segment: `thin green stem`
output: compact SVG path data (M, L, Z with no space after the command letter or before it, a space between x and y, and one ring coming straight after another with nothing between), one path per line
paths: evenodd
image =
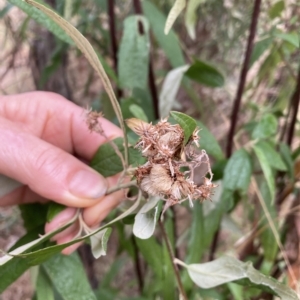
M175 259L171 244L164 227L164 225L160 218L159 220L159 226L160 226L163 238L166 244L168 253L171 261L175 276L178 286L178 288L183 300L188 300L187 296L184 289L180 276L178 266L177 268L177 264L175 264Z

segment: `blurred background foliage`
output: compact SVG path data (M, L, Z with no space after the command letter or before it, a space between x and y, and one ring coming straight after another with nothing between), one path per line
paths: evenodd
M263 273L276 278L295 289L300 276L300 206L299 185L300 173L299 114L300 82L299 51L300 5L296 0L264 0L260 4L252 50L247 65L244 59L253 20L254 1L234 0L188 0L186 9L181 13L167 37L163 32L167 16L174 2L170 0L116 1L96 0L80 1L46 0L46 4L70 22L90 41L113 84L125 118L137 117L151 122L166 116L171 109L180 110L196 119L200 128L200 145L211 156L214 178L219 185L211 202L196 205L192 210L185 206L176 206L166 214L165 224L175 255L187 263L205 262L228 252L244 261L252 261L255 267ZM0 94L18 93L34 90L45 90L55 92L82 106L89 106L102 111L107 118L116 123L115 115L99 79L84 57L58 28L40 18L21 1L0 1ZM108 245L108 256L96 261L91 256L88 246L83 246L79 252L92 286L98 299L176 299L174 276L159 231L148 240L141 240L133 236L127 225L118 222ZM232 282L210 290L200 289L193 284L182 270L182 279L189 299L273 299L271 294L255 288L238 286ZM7 250L24 231L17 220L18 210L0 209L0 221L5 230L1 232L1 248ZM27 295L34 295L27 276L4 292L3 299L23 299ZM238 97L237 90L240 85L243 67L248 75L241 91L241 103L234 118L234 108ZM48 263L40 267L38 286L43 286L47 271ZM58 290L54 290L54 299L66 298L54 278L50 278ZM230 128L233 122L237 123L231 145L228 150ZM35 294L37 300L42 295Z

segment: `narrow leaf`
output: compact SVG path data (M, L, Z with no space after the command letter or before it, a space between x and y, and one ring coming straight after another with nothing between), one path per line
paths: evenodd
M51 237L65 229L73 223L77 217L77 215L66 224L59 228L51 232L46 235L44 235L37 239L33 240L26 244L23 244L11 251L6 255L0 258L0 294L13 282L27 270L31 265L29 261L24 258L24 253L35 250L39 249L43 243L51 238ZM32 236L29 232L30 238L34 237L37 235ZM26 236L24 240L26 240ZM20 256L18 255L23 254Z
M137 237L141 239L146 239L150 238L153 234L155 230L156 223L158 218L158 201L161 199L158 197L151 197L142 207L136 215L133 227L133 234Z
M228 282L235 282L242 285L255 287L269 292L280 297L285 300L296 300L297 296L295 292L278 281L270 277L266 276L254 269L251 263L244 263L233 257L227 256L223 256L213 261L201 264L194 264L186 265L180 262L180 264L187 268L191 279L200 287L206 289L215 287Z
M287 169L286 166L281 157L279 153L274 149L274 144L273 146L270 142L264 141L259 141L256 145L256 147L260 148L264 153L265 156L271 167L277 170L284 171L288 170Z
M291 32L287 33L281 32L277 32L273 35L276 37L280 39L289 43L295 47L298 48L300 47L299 34L296 32Z
M275 197L275 180L274 175L272 172L272 170L269 162L263 150L259 146L255 145L254 144L253 148L256 155L260 164L265 177L269 188L272 201L274 201Z
M180 14L183 9L184 9L186 5L186 1L184 0L176 0L168 15L165 26L164 33L167 35L172 27L175 21Z
M135 16L131 16L125 19L124 24L124 31L119 50L118 69L120 84L123 87L131 89L135 88L146 88L147 84L148 75L149 57L149 26L148 22L146 18L142 16L137 15ZM140 26L142 26L144 32L140 32Z
M51 19L51 17L45 16L45 14L38 9L26 3L25 1L21 0L8 0L10 3L18 7L39 24L43 26L51 32L61 40L68 43L69 44L73 45L73 42L71 38L66 34L64 30ZM39 1L41 2L45 5L44 1Z
M274 239L274 234L271 229L268 221L266 217L263 212L261 212L262 216L262 222L260 227L261 227L262 232L260 236L260 240L264 251L264 256L267 261L272 262L274 261L277 255L278 251L278 247L275 237ZM264 201L269 213L271 217L274 222L275 227L278 231L278 221L276 221L278 216L277 215L276 207L272 204L273 198L272 200L271 195L267 184L265 180L264 179L260 186L260 190L262 197L263 201Z
M211 87L221 87L223 86L225 81L224 77L220 71L218 69L204 61L196 60L190 67L186 72L185 75L191 79L201 84Z
M167 36L164 33L164 27L166 22L166 18L158 8L152 3L148 0L144 0L142 3L143 10L145 15L149 21L152 30L156 39L165 53L169 60L171 64L174 68L181 66L185 64L185 61L177 36L172 29Z
M181 127L184 131L184 144L186 144L194 131L196 129L197 125L196 121L192 118L187 115L180 112L178 112L172 111L170 114L174 119Z
M185 65L180 67L179 67L172 70L168 73L163 83L161 91L159 97L159 105L160 117L164 118L168 116L173 105L176 99L176 96L178 92L182 78L184 74L189 67L189 65Z
M47 274L50 278L54 285L56 289L60 294L64 300L96 300L96 297L90 286L84 269L79 257L77 253L72 253L74 254L68 256L60 254L54 256L46 262L43 265Z
M15 249L19 252L16 254L22 254L22 257L13 257L9 256L8 263L6 256L0 258L0 263L2 259L3 266L0 266L0 275L1 279L0 284L0 293L13 281L17 278L27 269L31 266L40 264L46 261L54 255L57 254L67 247L74 244L85 240L91 236L106 228L133 213L139 206L140 198L138 198L134 204L128 209L120 215L108 223L103 226L96 229L92 232L86 235L66 243L48 247L38 250L30 252L24 253L24 251L31 249L27 244L22 253L23 249ZM59 229L44 237L44 238L41 242L40 239L34 241L34 245L40 244L42 242L49 239L55 234L61 231L66 228L66 225Z
M97 259L102 256L104 256L106 255L107 247L107 243L109 239L112 229L110 228L106 228L98 232L90 237L91 247L92 252L94 257Z
M187 29L189 35L191 39L195 40L196 36L195 25L196 27L197 15L197 8L202 4L206 2L206 0L189 0L188 3L185 15L185 25Z
M69 37L73 40L76 45L84 54L91 65L95 70L98 74L102 80L103 85L110 99L115 112L119 122L124 134L124 142L126 146L124 151L125 161L128 165L128 160L127 139L125 126L120 107L113 90L112 86L108 77L105 72L104 68L100 62L96 53L91 45L87 39L71 24L65 20L53 11L49 9L41 4L31 0L24 0L29 4L39 9L47 16L53 20L58 26L62 28Z
M51 282L48 276L45 272L44 268L42 266L38 268L40 269L39 270L36 285L36 296L37 300L55 300L52 283Z
M148 122L148 119L143 109L139 106L135 104L131 104L129 107L129 109L133 116L146 122Z
M291 150L288 145L284 143L280 143L279 147L281 155L284 161L286 166L287 166L288 173L291 179L294 180L294 165Z

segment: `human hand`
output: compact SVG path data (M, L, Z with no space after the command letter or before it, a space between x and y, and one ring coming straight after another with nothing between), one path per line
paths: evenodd
M0 206L4 206L34 202L44 202L50 199L69 207L54 218L51 222L46 224L45 229L46 233L55 229L68 222L76 213L76 208L83 208L83 218L86 224L91 227L95 226L104 219L113 208L118 205L124 196L124 192L120 191L105 196L107 188L114 185L117 180L117 176L105 178L81 161L90 161L99 146L107 141L105 137L90 131L84 121L83 109L70 102L61 96L53 93L45 92L33 92L29 93L7 96L0 96L0 173L16 180L23 184L4 195L0 195ZM121 129L102 117L100 122L107 137L111 140L122 135ZM65 243L74 238L78 231L78 224L75 223L68 228L54 237L57 243ZM65 249L62 253L69 254L79 246L75 244Z

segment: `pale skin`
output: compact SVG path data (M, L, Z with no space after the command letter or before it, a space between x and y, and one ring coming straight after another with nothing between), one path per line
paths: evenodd
M120 203L124 197L124 191L118 191L109 195L105 195L108 188L114 186L118 180L117 176L105 178L96 172L87 165L97 150L99 146L107 142L106 138L111 140L122 135L122 130L104 118L99 119L106 136L104 137L94 132L90 132L85 123L84 110L57 94L46 92L32 92L22 94L6 96L0 96L0 173L16 180L23 184L0 198L0 206L15 205L24 203L54 201L62 204L68 207L60 213L49 223L45 225L46 233L52 231L70 220L75 214L78 208L82 208L84 222L90 227L95 227L107 216L110 211ZM72 240L78 232L78 222L52 238L59 244ZM75 244L63 250L63 254L70 254L79 246Z

